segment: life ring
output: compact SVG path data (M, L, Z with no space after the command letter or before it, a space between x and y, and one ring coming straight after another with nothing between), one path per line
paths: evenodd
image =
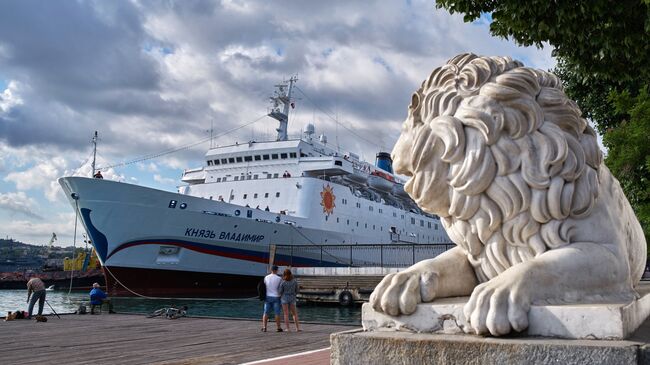
M344 307L350 306L354 303L354 299L352 294L350 291L344 290L339 294L338 301L341 306L346 306Z

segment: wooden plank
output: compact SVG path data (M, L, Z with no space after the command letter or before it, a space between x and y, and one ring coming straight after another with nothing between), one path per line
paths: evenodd
M89 363L134 364L162 363L169 364L235 364L329 347L329 333L354 328L350 326L302 323L303 332L273 332L274 324L270 325L270 332L260 332L261 321L195 318L184 318L173 320L158 318L147 319L142 315L101 315L97 316L64 315L61 320L50 316L47 323L37 323L33 321L21 320L0 323L0 340L6 350L2 357L2 364L85 364ZM36 346L36 350L24 351L32 346Z

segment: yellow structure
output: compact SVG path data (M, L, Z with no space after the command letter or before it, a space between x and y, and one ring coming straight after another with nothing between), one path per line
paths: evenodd
M83 269L84 263L86 259L86 252L80 252L77 257L73 259L66 257L64 259L64 271L80 271ZM95 253L94 248L90 254L89 263L86 270L95 269L100 267L99 261Z

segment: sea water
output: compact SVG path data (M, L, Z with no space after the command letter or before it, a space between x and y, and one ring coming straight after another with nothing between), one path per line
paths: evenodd
M262 314L262 302L256 298L248 299L211 299L207 300L195 299L149 299L125 297L111 298L116 312L127 313L137 313L146 314L163 307L187 305L188 309L188 315L195 316L260 319ZM320 323L360 325L361 311L359 306L343 307L336 305L318 305L306 303L298 303L299 318L303 321ZM85 304L89 310L89 299L88 292L80 292L72 291L69 295L67 290L47 291L46 299L49 304L45 304L43 314L49 314L55 311L60 314L65 313L73 313L81 304ZM0 290L0 313L3 317L9 311L23 310L27 311L27 290ZM37 312L38 306L37 302L33 313ZM105 305L104 311L108 310Z

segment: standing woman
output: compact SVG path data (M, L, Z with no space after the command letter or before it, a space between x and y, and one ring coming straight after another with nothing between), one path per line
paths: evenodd
M298 292L298 281L294 278L290 269L285 269L283 273L283 280L280 286L281 302L283 309L284 318L287 330L289 332L289 311L291 311L296 328L297 331L301 331L297 313L296 302L297 301L296 296Z

